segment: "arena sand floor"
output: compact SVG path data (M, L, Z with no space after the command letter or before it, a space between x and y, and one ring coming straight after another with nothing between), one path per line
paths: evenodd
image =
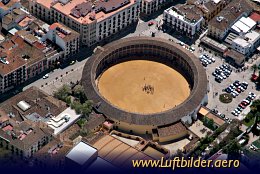
M111 67L102 74L97 80L97 84L99 91L103 96L107 100L113 105L121 109L129 112L147 114L162 112L172 108L180 104L184 101L189 97L190 93L189 85L185 78L178 72L170 67L158 62L143 60L134 60L121 63Z

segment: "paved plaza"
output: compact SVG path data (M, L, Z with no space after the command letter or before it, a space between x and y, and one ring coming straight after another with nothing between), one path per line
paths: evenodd
M208 132L212 132L210 129L204 126L202 121L198 120L192 124L193 125L189 127L189 131L190 130L194 133L200 138L206 137L207 133Z
M178 149L181 150L190 142L188 139L183 139L176 142L173 142L168 144L160 145L163 147L169 150L170 150L170 154L172 155L176 153Z

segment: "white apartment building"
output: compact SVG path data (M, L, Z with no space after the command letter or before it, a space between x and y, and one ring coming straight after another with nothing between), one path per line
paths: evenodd
M183 5L179 7L172 7L165 10L163 15L164 23L167 26L175 30L180 32L185 35L191 38L193 38L197 32L201 30L201 28L203 21L204 20L202 11L194 5Z
M63 25L59 23L54 23L49 27L49 31L47 33L47 38L58 45L64 52L64 57L67 58L71 55L72 55L76 54L79 50L79 40L80 36L79 33L78 33Z
M10 13L13 9L17 9L21 7L21 5L20 0L0 0L0 19L2 19L6 14Z
M159 10L159 8L160 10L163 4L171 2L173 0L142 0L141 5L141 12L148 15L153 13Z
M117 33L128 26L138 21L139 15L140 0L120 0L114 1L112 0L100 1L72 0L31 0L29 9L31 12L33 14L49 23L60 22L76 31L80 34L80 42L84 45L90 46L102 41L112 35Z
M255 31L252 31L246 34L242 37L240 36L233 40L232 44L232 48L238 52L246 56L248 56L256 50L256 49L260 44L260 35L259 33Z

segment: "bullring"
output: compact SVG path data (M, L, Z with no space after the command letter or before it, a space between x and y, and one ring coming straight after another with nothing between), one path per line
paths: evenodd
M91 58L87 62L84 68L82 76L82 82L87 98L94 101L96 110L101 113L114 123L114 128L137 134L151 134L156 133L157 129L169 126L181 122L190 124L192 119L196 119L197 112L201 105L207 103L208 82L205 70L204 69L197 58L191 53L180 46L172 42L163 39L147 37L133 37L131 38L123 39L111 43L102 47L97 47ZM128 111L122 109L116 106L105 98L100 92L97 83L98 78L107 70L114 65L133 60L146 60L161 63L170 67L177 71L186 79L189 84L190 92L189 96L180 104L167 110L160 112L145 114Z

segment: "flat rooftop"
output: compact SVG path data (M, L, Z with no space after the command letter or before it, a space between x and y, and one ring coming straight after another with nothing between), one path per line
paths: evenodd
M79 119L81 115L77 114L76 114L75 110L71 109L72 108L67 108L61 113L57 116L56 117L52 117L48 122L46 122L50 128L54 129L54 135L56 135L62 132L74 123ZM69 120L66 120L67 119Z
M249 17L243 17L239 19L231 28L237 32L239 33L241 32L246 33L252 29L256 24L256 22L252 19Z
M98 150L89 145L83 142L80 142L80 143L76 145L76 146L72 148L70 152L66 155L66 157L79 164L80 165L84 165L91 157L92 159L92 156L96 155L97 151Z

